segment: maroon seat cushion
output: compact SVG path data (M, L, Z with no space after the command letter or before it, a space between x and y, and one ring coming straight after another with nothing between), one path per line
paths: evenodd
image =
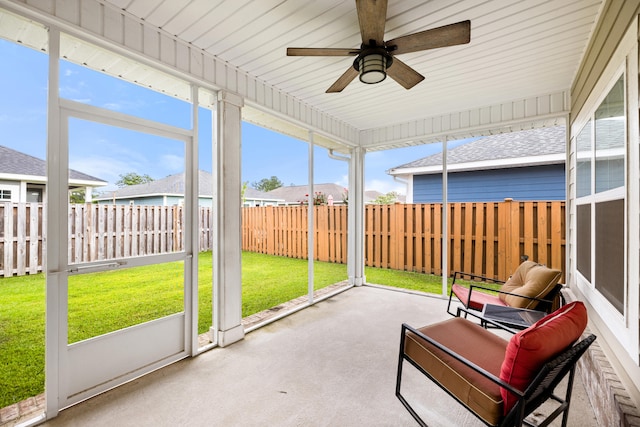
M474 413L491 425L497 425L503 416L503 400L498 385L411 332L406 332L404 353L430 374L436 382L467 405ZM472 322L456 317L448 320L417 329L425 335L498 377L507 344L506 340Z
M581 335L587 326L587 313L583 302L576 301L566 305L546 316L528 328L514 335L507 346L500 372L500 378L518 390L524 391L543 365L572 345ZM501 394L504 400L504 415L517 403L517 398L505 389L501 388Z
M469 294L471 291L471 299L468 304L468 308L480 311L482 311L485 304L491 304L503 306L508 305L497 296L488 294L484 292L477 290L470 291L468 287L456 284L452 285L452 286L452 291L461 302L466 306L469 299Z

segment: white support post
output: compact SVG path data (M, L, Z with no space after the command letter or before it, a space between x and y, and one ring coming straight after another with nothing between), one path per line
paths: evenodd
M92 203L92 195L93 187L89 186L86 186L85 189L85 203Z
M61 214L66 216L66 204L64 200L68 190L66 183L68 155L60 150L60 116L58 84L59 74L60 32L52 27L49 31L49 64L47 147L47 178L48 182L46 194L47 217L46 262L46 311L45 334L45 382L46 418L56 417L60 409L60 401L67 397L61 394L61 351L66 350L67 336L67 326L65 322L67 315L67 287L66 278L62 277L67 267L67 227L59 227ZM61 187L61 180L65 185Z
M199 152L198 137L199 118L198 113L199 101L198 85L191 85L192 111L192 125L193 135L191 144L186 147L185 178L185 218L190 218L186 223L188 232L185 237L185 246L189 256L185 265L185 292L184 296L186 316L190 321L185 324L185 342L187 350L193 356L197 354L198 344L198 269L199 247L199 173L198 156Z
M348 225L348 258L347 263L349 284L355 286L362 286L366 281L364 266L364 238L365 234L364 201L364 167L365 149L361 147L357 147L352 150L349 165Z
M442 295L447 296L448 268L449 263L448 248L448 242L449 238L448 227L449 218L448 199L447 191L448 185L447 156L447 141L445 137L443 142L442 151L443 166L442 173L442 190L443 194L442 199Z
M314 211L315 207L314 202L314 138L313 131L309 131L308 134L309 139L308 158L308 184L309 188L308 193L308 271L308 303L313 304L314 294L314 243L315 239L314 232Z
M218 163L218 148L219 144L218 131L218 104L215 100L211 100L213 107L211 121L212 129L212 189L212 239L214 242L218 235L218 209L216 205L218 198L218 175L217 171L219 167ZM217 346L218 342L217 330L219 330L219 318L218 313L220 305L220 299L217 279L215 273L218 269L219 264L218 260L219 258L218 253L220 252L214 243L212 246L212 268L211 272L212 288L211 300L212 306L212 316L209 337L212 344Z
M217 341L221 348L244 338L244 329L242 325L241 266L241 111L243 99L237 95L226 92L219 92L217 111L218 127L217 162L216 168L217 188L214 210L217 214L216 219L217 234L213 237L218 250L214 265L214 285L219 292L218 306L213 308L218 318Z

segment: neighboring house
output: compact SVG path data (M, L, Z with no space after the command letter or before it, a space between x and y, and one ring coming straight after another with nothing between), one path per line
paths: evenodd
M282 200L281 205L299 205L308 200L309 189L308 185L293 185L289 186L283 186L270 191L267 194ZM331 198L333 205L340 205L344 204L344 200L348 194L347 189L341 185L329 183L323 184L314 184L314 192L324 194L328 199Z
M179 205L183 203L185 191L185 180L184 173L179 173L147 183L127 186L109 192L105 192L94 199L101 204L123 204L165 206ZM213 177L209 172L199 170L199 206L212 207ZM248 187L245 191L244 206L254 206L275 205L282 201L263 192Z
M452 149L447 152L447 197L450 202L486 201L499 201L509 198L516 200L565 200L565 178L566 138L564 125L502 134L481 138ZM407 180L407 203L427 203L442 201L442 152L387 170L388 174Z
M46 197L46 184L47 180L46 169L46 161L32 156L0 145L0 202L43 203ZM109 183L100 179L78 171L69 169L69 190L85 189L85 201L91 202L93 188L104 186Z
M379 196L383 196L385 194L375 190L365 190L364 195L364 200L367 204L378 198Z
M266 206L272 206L279 205L285 201L281 199L276 199L271 195L267 192L260 191L250 187L246 187L244 194L243 206L247 207Z
M281 198L283 202L279 202L280 205L300 205L308 199L308 185L293 185L280 187L267 193L272 196ZM332 205L343 205L348 204L348 189L337 184L326 183L324 184L314 184L314 191L317 193L322 193L332 200ZM385 194L375 190L366 190L364 193L364 204L371 204L375 199ZM403 203L405 202L405 196L399 195L397 201Z
M307 201L308 197L309 189L307 185L293 185L289 186L283 186L266 193L283 200L277 204L284 205L300 205ZM314 192L324 194L327 198L332 200L332 205L341 205L348 204L348 189L340 185L331 183L314 184ZM368 190L364 192L364 202L369 203L384 193L373 190Z

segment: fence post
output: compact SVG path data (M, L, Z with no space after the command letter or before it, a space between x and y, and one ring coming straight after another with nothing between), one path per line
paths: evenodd
M450 243L448 248L450 256L449 264L452 271L468 271L463 268L462 258L467 255L463 251L462 242L464 239L462 232L462 226L463 222L462 213L463 203L457 202L448 204L450 214L448 227L451 231L447 237Z
M395 204L395 203L393 204L387 205L389 214L389 224L390 228L389 233L389 246L390 268L398 270L404 270L404 243L405 239L404 214L404 205Z
M433 274L437 275L448 274L448 272L443 272L442 269L442 239L447 237L442 237L442 203L437 204L433 204L433 225L432 229L433 237L433 262L432 264Z
M513 203L511 198L505 198L503 203L498 203L498 249L497 258L498 268L497 275L499 280L506 280L509 274L509 270L511 266L512 253L513 237L512 216L511 212Z
M510 218L510 239L508 248L509 258L507 275L505 281L511 273L516 270L521 262L521 255L523 255L520 244L522 236L520 224L521 213L520 212L520 202L516 201L511 201Z
M549 265L552 268L560 269L564 264L564 258L562 253L563 239L562 223L564 222L564 212L562 208L562 202L558 201L554 201L550 203L551 205L551 213L550 217L551 229L551 261Z

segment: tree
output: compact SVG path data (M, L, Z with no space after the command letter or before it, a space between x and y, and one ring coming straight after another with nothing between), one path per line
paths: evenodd
M125 174L119 174L120 178L115 184L120 188L127 186L140 184L147 183L154 181L154 179L147 174L141 175L134 172L130 172Z
M69 193L69 203L74 204L84 204L85 202L85 189L83 188L76 188L78 189L71 190ZM92 197L94 198L99 196L99 193L98 193L94 191L92 193Z
M246 190L248 186L248 181L244 181L243 183L242 181L241 193L241 197L243 205L244 204L246 200L245 197Z
M260 191L267 192L283 186L283 182L279 180L276 176L271 176L271 178L263 178L262 180L251 183L252 187Z
M391 191L383 195L378 196L377 198L372 201L372 203L377 204L391 204L395 203L398 198L399 194L395 191Z

